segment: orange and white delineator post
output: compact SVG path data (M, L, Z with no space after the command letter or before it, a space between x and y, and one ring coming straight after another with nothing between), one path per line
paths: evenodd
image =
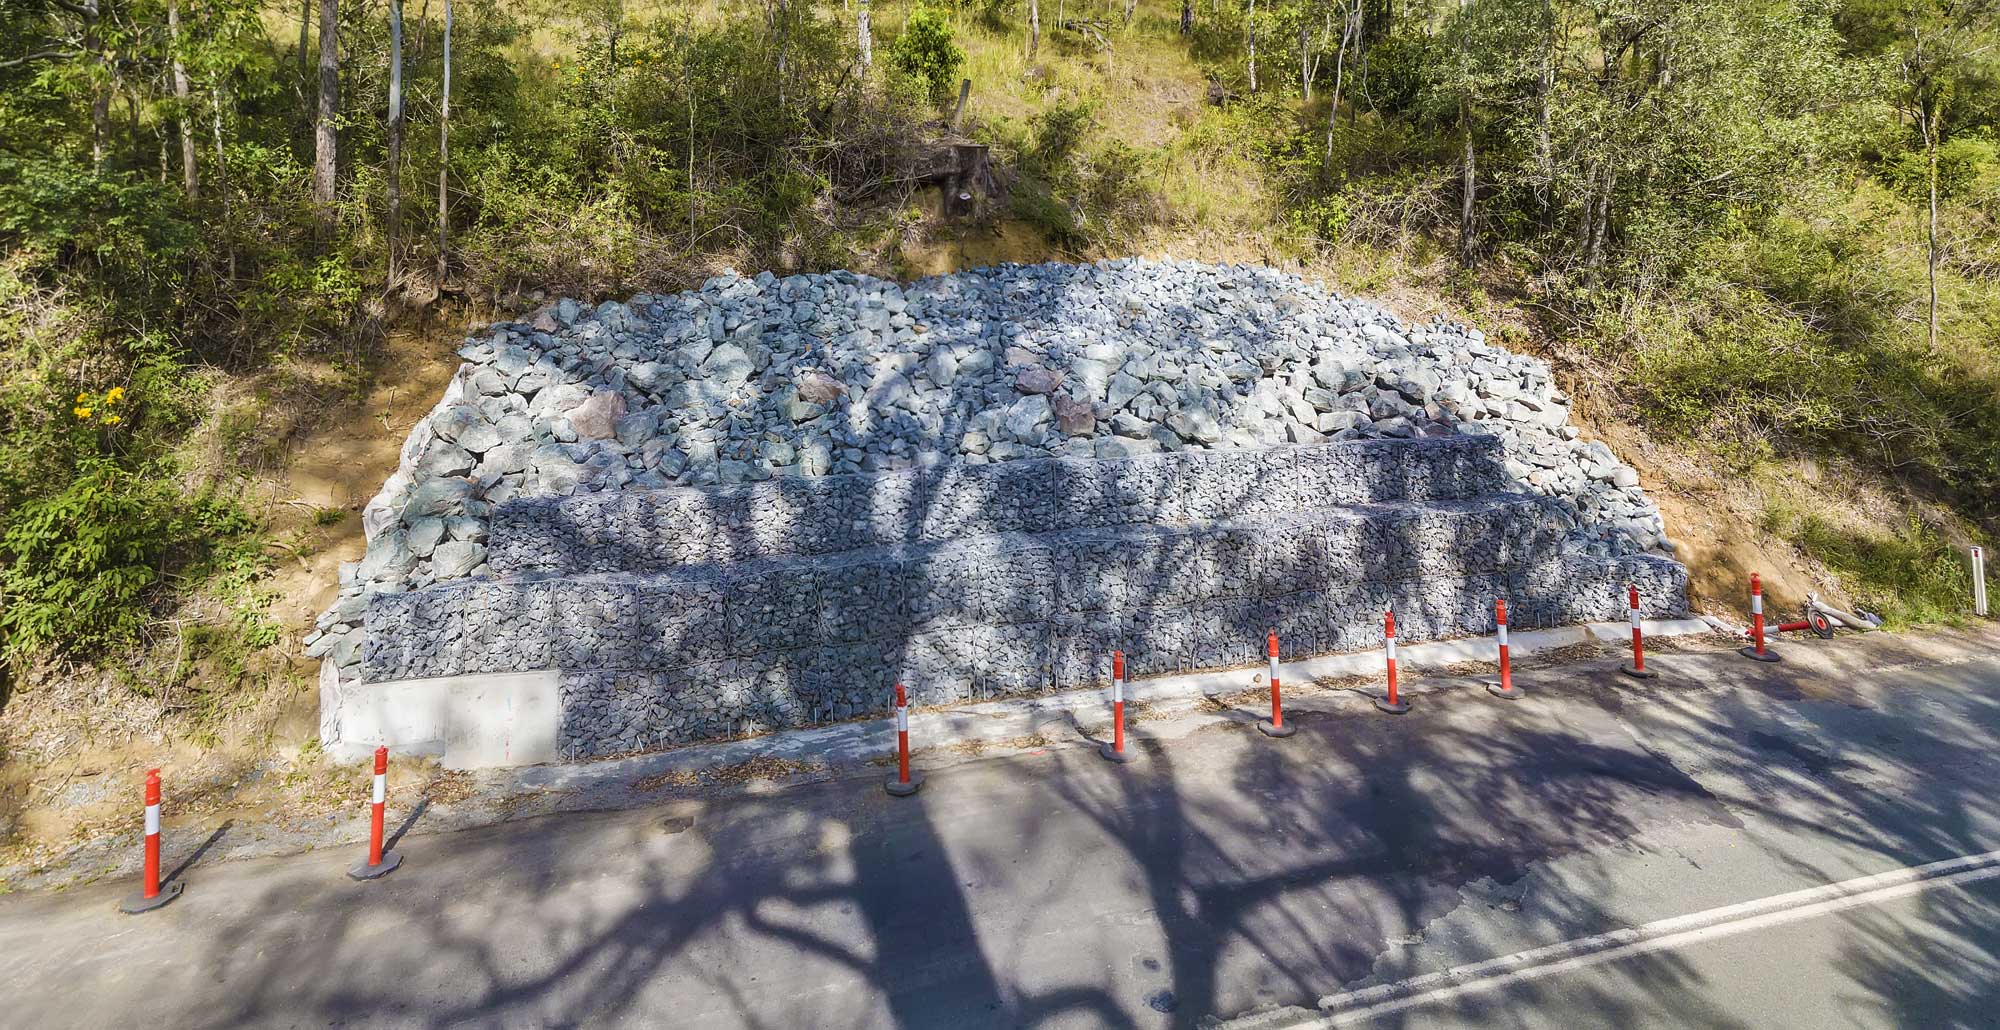
M161 908L180 896L185 886L178 879L162 887L160 880L160 832L161 786L160 769L148 769L145 784L142 886L140 893L121 902L119 911L129 914L137 914Z
M1767 650L1760 575L1754 572L1751 577L1751 605L1752 625L1751 630L1752 644L1740 649L1739 653L1756 661L1771 663L1780 661L1779 655Z
M1496 599L1496 631L1499 673L1499 681L1487 683L1487 690L1494 696L1509 700L1518 699L1524 696L1524 692L1514 685L1511 676L1506 599Z
M1296 733L1296 726L1285 724L1283 716L1279 669L1279 638L1275 631L1267 633L1267 672L1269 683L1271 714L1269 721L1258 722L1258 728L1267 736L1277 738L1289 737Z
M1124 764L1133 762L1133 754L1125 749L1125 700L1124 696L1125 662L1122 651L1114 651L1112 661L1112 704L1114 719L1112 742L1099 745L1100 756L1109 761Z
M1630 677L1641 679L1658 678L1658 673L1645 667L1640 593L1636 584L1629 584L1628 589L1628 615L1632 639L1632 662L1621 667L1620 672Z
M900 682L895 687L895 716L897 732L898 764L898 774L885 783L885 789L891 796L904 797L915 794L924 782L923 773L911 771L909 757L909 726L906 690Z
M395 851L384 851L384 834L388 748L379 746L375 752L372 778L370 816L370 839L367 859L348 869L348 875L355 880L371 880L385 876L400 866L401 856Z
M1392 609L1385 612L1386 696L1374 700L1375 707L1384 712L1392 714L1403 714L1410 709L1409 703L1401 700L1398 693L1395 620Z

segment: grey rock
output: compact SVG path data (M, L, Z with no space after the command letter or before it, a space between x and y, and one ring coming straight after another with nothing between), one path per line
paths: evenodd
M1008 410L1005 422L1007 431L1013 439L1026 442L1038 440L1053 416L1053 409L1048 398L1040 393L1020 397Z
M430 517L419 519L412 523L407 533L407 544L412 554L418 557L428 557L443 539L446 532L446 521L440 518Z
M469 574L475 567L485 560L485 549L482 545L462 540L452 540L437 545L432 555L432 565L435 577L441 580L459 578Z

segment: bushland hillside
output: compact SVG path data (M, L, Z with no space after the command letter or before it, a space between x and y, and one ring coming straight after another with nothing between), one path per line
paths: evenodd
M1283 265L1422 319L1441 312L1554 362L1587 425L1642 470L1695 574L1700 603L1730 608L1753 566L1788 596L1825 590L1907 625L1959 618L1966 589L1959 550L2000 527L2000 4L1969 0L976 0L956 6L892 0L767 0L763 4L521 0L14 0L0 7L0 836L59 838L71 824L28 820L123 747L213 758L215 791L313 776L312 670L296 643L360 544L358 509L393 465L401 434L432 402L465 329L567 296L591 300L686 287L725 267L783 272L848 268L900 279L994 262L1163 254Z

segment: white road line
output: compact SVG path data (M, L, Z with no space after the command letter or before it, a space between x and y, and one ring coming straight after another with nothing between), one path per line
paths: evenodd
M2000 876L2000 850L1875 874L1648 923L1637 926L1533 949L1391 983L1324 997L1317 1002L1324 1015L1288 1027L1294 1030L1347 1025L1461 995L1485 991L1647 953L1681 947L1896 899L1932 889L1956 887Z

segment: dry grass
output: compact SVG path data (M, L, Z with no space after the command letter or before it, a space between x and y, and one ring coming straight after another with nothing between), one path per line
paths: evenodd
M783 782L811 776L822 776L829 772L828 767L820 761L803 762L769 756L759 756L743 762L725 766L696 769L672 769L634 781L630 789L635 793L649 793L664 790L698 790L740 785L756 781Z
M965 757L976 757L989 752L1013 752L1028 751L1053 746L1057 741L1041 733L995 740L975 739L960 741L944 746L942 750ZM878 761L884 764L891 760L885 758Z
M1573 662L1590 661L1603 657L1610 649L1605 645L1594 641L1588 641L1566 646L1537 651L1524 657L1523 663L1535 667L1545 667Z

